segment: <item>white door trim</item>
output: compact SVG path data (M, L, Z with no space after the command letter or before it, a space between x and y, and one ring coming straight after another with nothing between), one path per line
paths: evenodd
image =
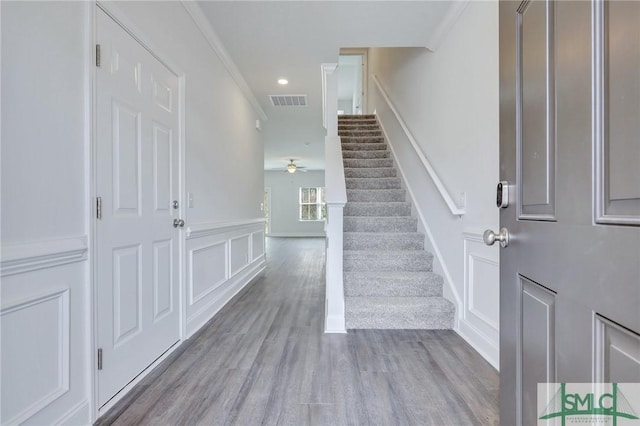
M179 90L178 98L179 116L178 144L179 153L178 166L179 192L178 196L180 217L187 220L185 174L185 134L185 104L186 74L171 58L155 45L152 38L134 24L120 8L112 2L99 0L88 4L86 15L86 27L87 51L86 55L85 114L87 125L86 135L88 148L86 158L86 182L90 182L87 192L87 217L89 233L89 266L90 286L87 302L90 327L88 336L87 361L90 395L90 414L92 423L109 409L125 394L177 348L183 340L186 332L184 285L186 272L185 265L185 231L181 232L178 238L179 290L178 294L179 302L180 340L124 388L119 394L99 410L97 399L98 389L96 356L97 350L97 312L96 287L97 283L95 254L97 248L95 214L95 201L97 194L97 156L97 107L96 103L97 81L95 62L95 47L97 36L96 16L99 8L106 13L177 77Z

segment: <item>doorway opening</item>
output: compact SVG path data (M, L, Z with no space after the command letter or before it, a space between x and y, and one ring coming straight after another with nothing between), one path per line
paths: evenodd
M366 49L341 49L341 53L339 57L338 66L339 77L338 84L338 115L359 115L366 114L366 78L367 58Z

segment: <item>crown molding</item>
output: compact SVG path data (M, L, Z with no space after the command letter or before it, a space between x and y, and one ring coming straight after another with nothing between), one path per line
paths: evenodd
M432 33L425 46L429 50L435 52L440 46L445 37L457 21L460 16L469 3L469 0L457 0L451 2L448 10L440 22Z
M211 48L221 61L231 76L261 119L265 121L269 119L257 100L253 92L248 85L237 66L232 59L209 21L200 7L195 1L181 0L181 4L189 14L199 30L203 35Z

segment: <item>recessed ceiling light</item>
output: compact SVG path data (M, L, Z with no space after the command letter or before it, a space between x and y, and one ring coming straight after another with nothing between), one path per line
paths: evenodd
M286 85L288 84L288 80L283 78L282 78L278 80L278 83L281 85Z

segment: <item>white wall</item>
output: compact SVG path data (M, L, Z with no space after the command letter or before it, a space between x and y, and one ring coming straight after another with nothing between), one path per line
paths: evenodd
M433 52L420 48L401 48L371 49L369 56L369 72L377 76L422 150L455 200L466 194L466 213L461 219L450 213L394 117L372 81L369 86L369 111L375 110L387 131L396 152L397 158L433 238L434 247L441 256L441 269L450 280L449 298L460 300L458 331L497 367L498 351L498 248L484 248L478 238L485 228L498 229L498 211L495 205L495 187L498 181L499 139L498 105L498 5L494 2L470 2L437 51Z
M293 174L276 171L264 171L264 186L271 188L271 223L270 236L296 237L305 236L324 236L324 221L299 221L299 187L324 187L324 171L297 172Z
M117 5L138 28L149 36L186 74L187 81L186 86L187 191L194 194L194 208L187 211L187 224L195 224L256 218L261 217L263 152L260 133L255 130L255 122L259 117L202 35L194 26L193 21L180 2L118 2ZM233 184L228 183L232 177Z
M1 184L2 279L0 289L2 308L1 410L0 423L53 424L86 424L92 421L92 381L95 351L90 334L93 330L92 283L89 277L90 191L91 108L94 5L90 2L1 2L2 67L1 72L2 101ZM194 194L194 208L186 210L187 225L194 229L186 244L187 256L207 247L223 247L222 263L208 264L208 256L187 265L183 316L187 333L192 333L265 266L260 204L263 196L263 151L260 134L254 128L258 116L180 2L117 3L117 8L159 51L186 74L186 190ZM192 289L198 290L192 304L188 298Z
M88 2L49 3L1 2L2 60L1 79L2 89L1 194L2 280L0 286L2 306L1 327L1 405L0 424L19 423L51 424L55 420L86 421L89 417L88 331L90 326L87 306L89 286L87 271L87 183L85 176L88 123L85 119L85 76L87 44L85 36Z

